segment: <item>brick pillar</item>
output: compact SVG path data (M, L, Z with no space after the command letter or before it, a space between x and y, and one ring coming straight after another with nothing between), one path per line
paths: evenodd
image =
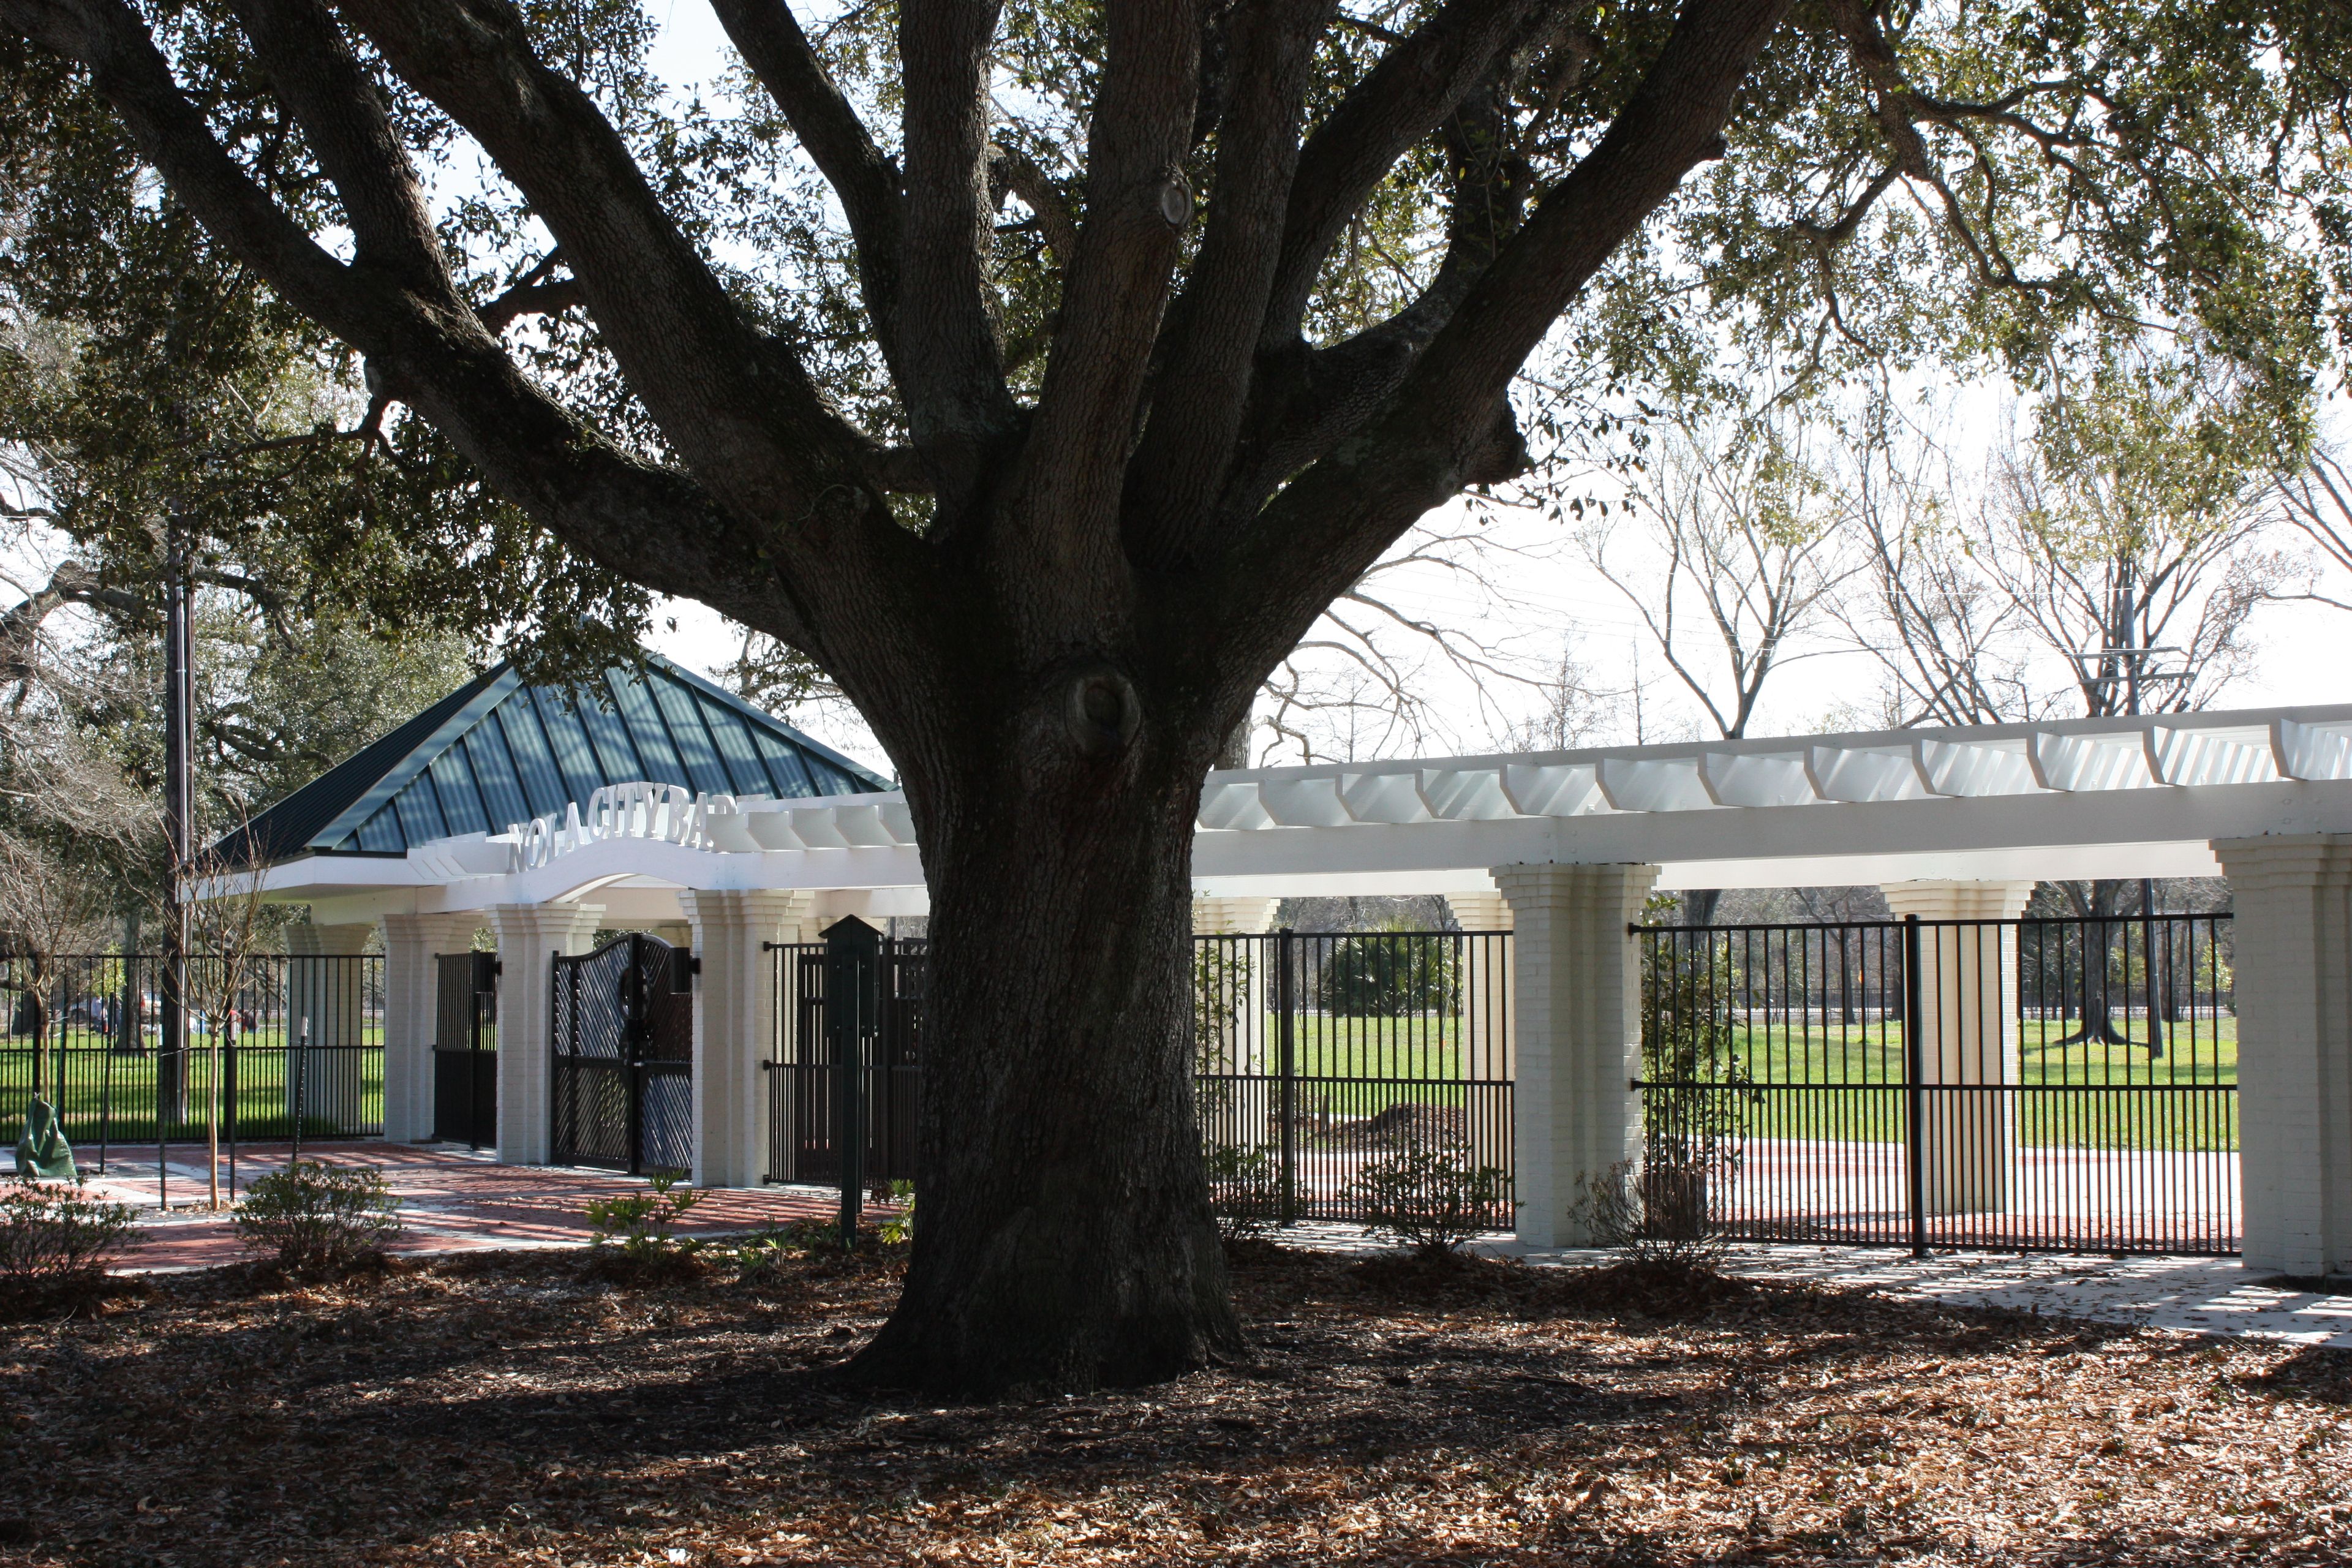
M497 1006L499 1034L497 1109L499 1157L502 1163L546 1163L551 1150L552 959L587 951L604 912L601 905L496 905L487 911L496 936L501 968Z
M384 1134L388 1142L424 1142L433 1135L436 1063L433 1055L437 1027L437 955L468 951L480 917L469 913L388 914L380 921L385 951L384 1008L383 1024ZM446 1042L461 1047L465 1041Z
M2235 912L2233 1002L2237 1023L2244 1263L2248 1268L2306 1279L2352 1273L2352 834L2311 834L2216 841L2212 847L2231 884Z
M2021 915L2035 886L2031 880L1924 880L1885 885L1882 889L1895 917L1920 917L1921 1082L1928 1086L2011 1086L2020 1082L2016 933L2014 926L1923 925L1931 921L2012 921ZM1931 1214L2008 1212L2015 1203L2016 1131L2013 1095L1929 1092L1922 1097L1921 1160L1926 1211Z
M1637 1159L1642 1149L1639 1092L1632 1088L1640 1062L1640 975L1638 948L1628 932L1659 872L1654 865L1545 865L1496 867L1491 875L1513 913L1517 1040L1515 1107L1517 1234L1522 1245L1541 1248L1586 1244L1590 1239L1578 1210L1584 1182L1599 1179L1619 1162Z
M289 1123L299 1101L307 1135L356 1135L363 1124L363 1058L362 954L373 928L371 924L315 925L306 921L289 927L287 1055L283 1095Z
M768 1173L771 1106L786 1084L771 1085L761 1062L777 1058L782 1024L777 981L779 956L765 944L796 940L814 899L805 891L686 891L680 895L692 921L693 947L701 963L694 1016L692 1100L694 1147L693 1183L698 1187L757 1187Z

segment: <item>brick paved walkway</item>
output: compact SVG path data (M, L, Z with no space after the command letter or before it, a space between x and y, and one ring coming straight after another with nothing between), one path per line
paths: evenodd
M404 1232L393 1250L406 1253L581 1246L592 1238L583 1210L591 1199L646 1189L644 1181L596 1171L501 1165L467 1150L370 1142L306 1143L303 1159L380 1168L401 1202ZM214 1266L245 1257L224 1215L205 1211L205 1178L203 1150L174 1146L167 1162L169 1212L159 1212L156 1168L152 1152L142 1163L113 1153L105 1173L88 1173L89 1195L133 1205L151 1239L126 1259L125 1273ZM697 1234L727 1233L800 1218L834 1216L838 1198L829 1188L774 1187L760 1190L713 1190L702 1199L681 1231ZM236 1171L239 1192L256 1176L284 1168L289 1151L283 1143L239 1148ZM223 1191L226 1194L226 1160L223 1157Z

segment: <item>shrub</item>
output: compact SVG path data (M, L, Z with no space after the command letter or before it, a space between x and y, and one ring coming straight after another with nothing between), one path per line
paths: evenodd
M1265 1146L1215 1145L1204 1152L1204 1163L1220 1233L1228 1239L1238 1239L1256 1234L1276 1221L1280 1214L1280 1169L1273 1150Z
M1459 993L1455 939L1446 935L1391 931L1348 935L1332 942L1316 984L1317 1001L1327 1012L1342 1016L1401 1016L1450 1009Z
M1618 1163L1598 1180L1579 1179L1583 1194L1575 1207L1597 1244L1624 1252L1635 1261L1678 1270L1712 1270L1721 1262L1725 1239L1707 1225L1705 1168L1671 1164L1642 1165L1627 1161Z
M901 1205L897 1213L884 1219L877 1227L877 1239L886 1247L910 1244L914 1232L916 1204L915 1187L909 1180L892 1180L878 1195L882 1200L897 1202Z
M651 1177L648 1191L590 1201L584 1212L593 1234L590 1268L602 1274L637 1278L697 1272L697 1256L705 1245L699 1238L676 1236L675 1227L702 1199L699 1190L677 1187L675 1176Z
M97 1280L115 1256L139 1246L145 1239L129 1205L84 1198L72 1188L18 1180L0 1190L0 1282L14 1289L65 1284L79 1285Z
M1363 1165L1349 1186L1369 1225L1430 1254L1450 1252L1480 1233L1507 1226L1512 1208L1505 1173L1492 1165L1472 1166L1460 1150L1412 1146Z
M780 1275L784 1262L811 1249L812 1242L801 1227L803 1221L782 1226L769 1226L735 1241L730 1256L740 1283L753 1284L768 1282Z
M277 1264L290 1272L339 1269L381 1255L385 1245L401 1232L400 1199L391 1193L381 1171L361 1167L331 1167L317 1162L297 1161L284 1170L256 1178L231 1216L235 1231L249 1251L274 1254Z

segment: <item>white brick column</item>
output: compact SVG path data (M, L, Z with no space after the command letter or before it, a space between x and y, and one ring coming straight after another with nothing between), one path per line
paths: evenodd
M298 1089L305 1120L347 1133L355 1132L362 1121L364 1022L361 955L373 930L372 923L315 925L307 921L288 927L288 1054L283 1091L285 1109L289 1120L296 1114ZM207 1027L218 1028L218 1020L207 1020Z
M1925 1086L2015 1085L2020 1081L2016 933L2014 926L1927 926L1924 921L2013 921L2021 915L2035 886L2031 880L1938 880L1886 884L1882 889L1895 916L1920 918L1921 1081ZM2001 1213L2014 1207L2017 1130L2011 1094L1924 1094L1920 1147L1925 1208L1929 1214Z
M1192 900L1192 928L1194 935L1263 933L1270 929L1280 900L1262 898L1197 897Z
M437 954L467 951L480 919L470 913L388 914L381 919L385 955L384 1009L383 1024L384 1138L390 1142L420 1142L431 1138L434 1124L435 1064L432 1053L437 1030Z
M512 1164L545 1163L551 1150L552 958L586 952L602 920L602 905L495 905L487 911L496 935L501 968L498 999L497 1131L499 1160Z
M1640 974L1638 948L1628 932L1659 872L1654 865L1544 865L1496 867L1491 875L1513 912L1517 1056L1515 1100L1517 1236L1532 1248L1582 1245L1590 1239L1577 1210L1584 1183L1641 1152L1641 1119L1636 1079L1640 1061Z
M2352 1272L2352 834L2312 834L2216 841L2212 847L2231 884L2235 914L2233 1000L2237 1026L2244 1265L2305 1279Z
M697 1187L757 1187L767 1173L771 1088L761 1064L776 1047L779 1037L778 958L765 944L796 939L814 899L807 891L686 891L680 895L692 921L693 947L701 963L694 1012L692 1088L694 1152L693 1182Z

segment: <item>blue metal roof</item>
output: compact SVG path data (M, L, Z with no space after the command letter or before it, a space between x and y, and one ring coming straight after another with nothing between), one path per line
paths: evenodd
M606 784L642 781L681 785L700 793L793 797L887 791L891 783L695 674L651 655L643 671L614 668L599 679L572 689L526 685L509 664L495 668L276 804L215 847L227 864L274 863L306 853L398 854L436 837L490 832L577 804L584 813L592 792Z

